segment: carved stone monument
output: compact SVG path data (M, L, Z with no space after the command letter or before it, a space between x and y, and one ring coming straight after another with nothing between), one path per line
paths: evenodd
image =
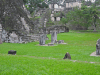
M42 34L40 37L39 44L41 45L45 45L45 34Z
M45 37L45 41L47 36L46 33L46 27L43 28L43 33Z
M96 55L100 55L100 39L98 39L96 45Z
M54 44L57 40L57 34L56 30L53 30L51 34L51 43L53 43Z

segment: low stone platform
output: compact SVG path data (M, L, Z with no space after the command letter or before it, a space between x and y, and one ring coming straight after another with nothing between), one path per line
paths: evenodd
M59 43L62 44L68 44L66 43Z
M100 55L96 55L96 51L92 53L91 52L90 56L96 56L100 57Z
M48 43L48 46L54 46L54 44L52 43Z
M37 46L58 46L54 44L50 44L49 42L49 45L48 44L42 45L39 44L35 46Z

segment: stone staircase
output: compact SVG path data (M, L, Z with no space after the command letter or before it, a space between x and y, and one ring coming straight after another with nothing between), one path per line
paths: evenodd
M40 35L42 34L32 34L34 35L30 34L26 34L28 35L20 35L21 39L22 39L22 43L32 42L39 41Z

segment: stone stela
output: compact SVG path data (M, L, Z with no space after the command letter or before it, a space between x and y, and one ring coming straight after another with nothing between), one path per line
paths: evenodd
M54 29L51 33L51 43L53 43L54 44L57 40L57 31L55 30Z
M45 41L47 36L46 33L46 25L47 19L45 18L43 29L43 34L41 35L40 36L39 44L41 45L45 45Z
M45 34L42 34L40 37L39 44L41 45L45 45Z
M98 39L96 45L96 55L100 55L100 39Z

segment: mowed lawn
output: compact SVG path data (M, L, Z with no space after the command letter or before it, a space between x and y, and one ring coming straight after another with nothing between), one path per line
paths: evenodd
M71 31L68 33L63 33L57 34L57 40L64 40L65 43L68 43L66 44L55 44L55 46L39 46L39 42L35 42L24 44L18 44L6 43L0 44L0 75L100 75L100 57L98 57L90 56L91 53L96 51L96 43L97 41L100 37L100 32L85 32L75 31ZM72 61L68 60L63 60L63 58L66 52L69 52L71 56ZM17 55L8 55L8 51L10 50L15 50L17 51ZM46 44L51 42L51 35L48 35L49 39L49 40L46 41ZM96 62L94 63L89 63L91 62ZM75 63L74 60L77 60Z

